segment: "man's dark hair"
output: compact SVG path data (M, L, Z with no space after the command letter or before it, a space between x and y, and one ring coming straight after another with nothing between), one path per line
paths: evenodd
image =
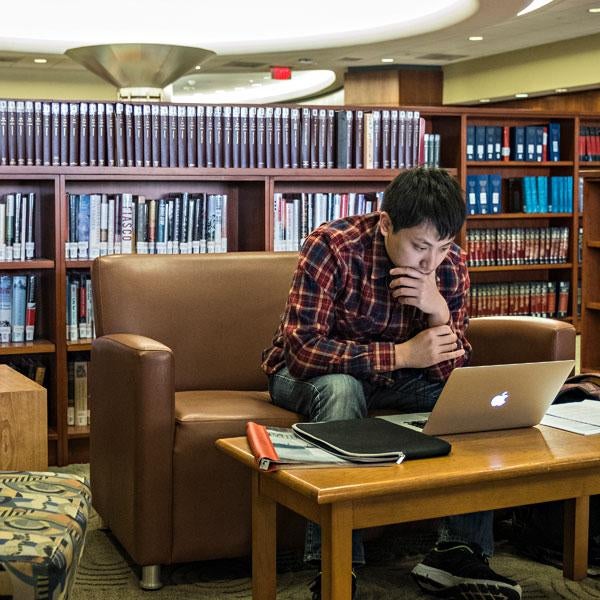
M466 217L466 209L464 195L457 181L444 170L425 168L415 168L401 172L388 186L385 191L381 209L389 214L392 224L394 233L401 229L410 228L428 222L436 227L440 240L456 236L462 227Z

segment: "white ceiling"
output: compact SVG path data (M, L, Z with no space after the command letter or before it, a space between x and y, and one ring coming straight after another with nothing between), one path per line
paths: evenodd
M327 90L342 86L344 72L349 68L382 67L381 58L393 58L396 65L445 65L470 59L598 33L600 29L600 14L590 14L587 8L600 7L600 0L557 0L539 10L520 17L515 14L530 2L519 0L452 0L451 10L443 13L441 30L426 32L421 16L406 26L384 25L400 18L391 12L390 3L378 0L356 3L352 0L341 1L337 11L356 11L359 21L372 28L366 32L344 22L345 32L336 27L332 0L321 11L317 0L305 0L301 3L279 1L270 6L268 0L247 3L254 12L241 11L229 5L236 0L222 0L215 4L221 17L192 18L184 13L167 14L176 1L154 0L158 7L153 10L148 1L141 10L139 24L159 22L166 31L172 24L175 38L216 52L198 71L193 70L181 79L187 80L199 74L216 74L267 73L272 65L287 65L294 70L331 69L337 77ZM83 33L74 31L71 42L49 25L44 32L44 38L27 39L23 32L40 34L42 25L33 26L30 18L37 10L36 5L50 7L60 15L60 4L78 12L87 22L98 23L102 32L101 12L117 23L118 13L105 9L107 0L91 3L89 9L84 8L86 1L64 0L27 0L27 17L20 16L25 25L22 30L14 26L15 22L4 14L0 27L0 82L2 69L78 70L83 68L59 52ZM233 22L242 22L249 31L259 29L257 24L266 19L271 29L282 23L281 29L291 39L292 35L283 24L296 21L311 32L291 41L279 33L271 40L255 40L253 47L263 51L238 51L237 47L247 49L248 44L230 37L218 42L217 23L224 23L231 31ZM123 19L117 29L128 30L133 37L135 20ZM43 56L49 61L44 65L33 65L34 56ZM483 36L483 41L473 42L467 39L474 35ZM330 36L325 32L329 24L334 32ZM119 0L122 5L131 4L130 0ZM113 39L115 43L134 39ZM427 2L420 0L419 5L427 6ZM110 38L105 32L98 37ZM90 44L102 43L95 38ZM45 46L55 51L43 51ZM402 0L396 0L395 5L402 4Z

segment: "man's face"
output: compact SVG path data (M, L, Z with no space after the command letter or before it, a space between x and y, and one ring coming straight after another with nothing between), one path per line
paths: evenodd
M398 267L411 267L425 274L429 274L437 269L446 256L453 242L453 237L440 240L437 229L429 222L424 222L414 227L401 229L394 233L390 217L386 212L382 212L380 218L380 229L384 237L386 251L392 263Z

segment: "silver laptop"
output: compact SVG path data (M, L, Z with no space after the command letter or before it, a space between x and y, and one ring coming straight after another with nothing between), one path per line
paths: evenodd
M488 431L533 426L539 424L575 364L573 360L455 368L452 372L431 413L411 413L385 416L381 418L410 427L431 435Z

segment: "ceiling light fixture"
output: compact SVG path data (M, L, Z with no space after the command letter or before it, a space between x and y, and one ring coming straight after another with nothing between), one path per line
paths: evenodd
M481 103L489 103L490 101L490 99L488 98L483 98L478 101Z
M199 70L201 69L201 65L196 65L195 68L195 70Z
M528 93L516 93L515 96L517 98L526 98L528 97Z
M45 64L47 63L47 59L45 58L36 58L32 61L35 63L40 64Z
M556 91L554 92L559 93L563 93L568 91L568 89L566 88L558 88L554 90Z
M483 40L483 36L471 36L467 39L470 41L481 41Z
M522 16L526 14L530 13L543 7L551 3L554 0L532 0L527 6L517 13L517 16Z
M600 12L600 7L595 7L597 8L590 8L589 7L588 12L594 14L599 14Z
M382 58L381 61L383 63L392 63L394 62L394 58Z

